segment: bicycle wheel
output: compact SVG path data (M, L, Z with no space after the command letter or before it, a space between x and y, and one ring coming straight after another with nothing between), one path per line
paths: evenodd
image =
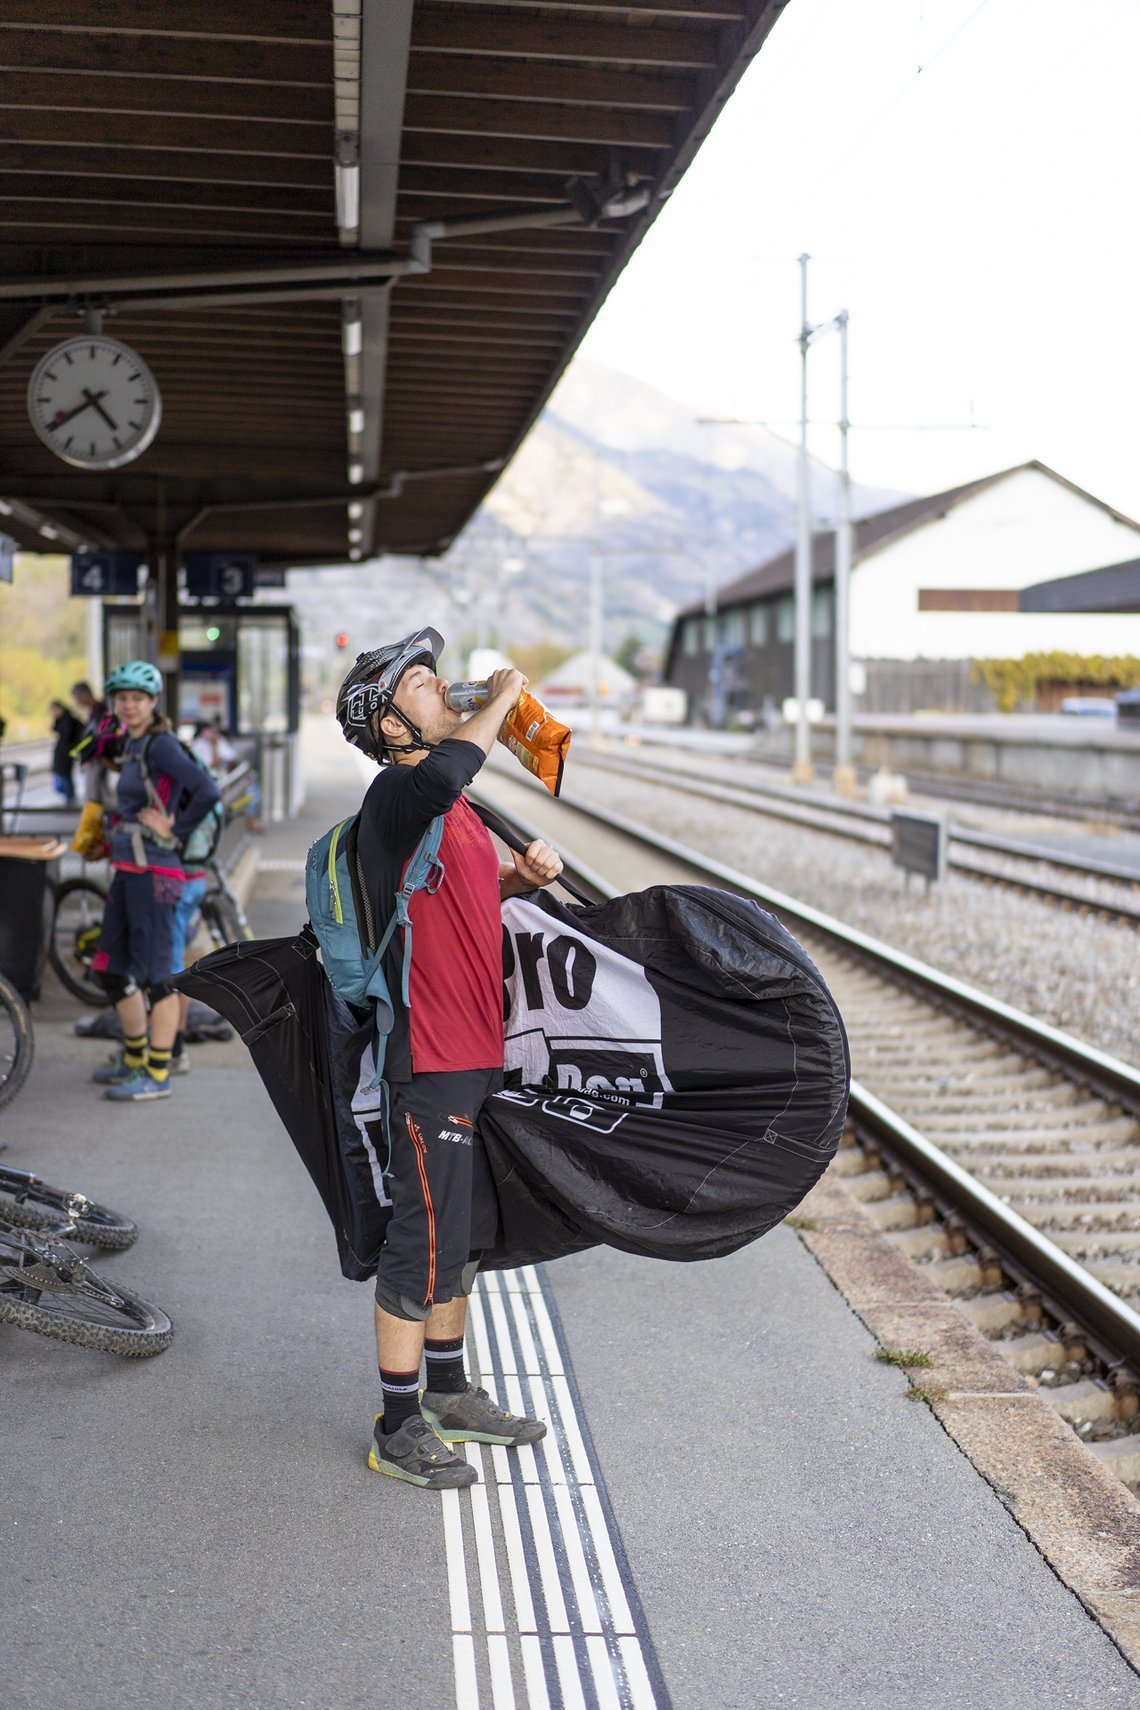
M253 933L233 898L227 892L213 891L203 897L201 907L202 916L218 948L253 938Z
M0 1107L16 1096L31 1067L34 1049L30 1015L24 1000L9 981L0 976Z
M138 1234L137 1224L116 1211L90 1200L81 1193L71 1193L51 1187L35 1175L0 1166L0 1221L25 1229L47 1229L70 1223L74 1225L75 1237L108 1250L124 1250L132 1245Z
M87 878L75 878L63 882L57 889L49 956L52 966L61 981L72 994L84 1001L107 1004L107 992L92 972L91 965L100 933L107 892L102 886Z
M71 1344L130 1357L146 1357L162 1352L173 1339L173 1326L168 1316L126 1287L94 1271L66 1243L34 1244L34 1236L22 1238L33 1246L17 1245L0 1230L0 1320ZM30 1255L34 1257L34 1283L24 1279L31 1272L21 1261Z

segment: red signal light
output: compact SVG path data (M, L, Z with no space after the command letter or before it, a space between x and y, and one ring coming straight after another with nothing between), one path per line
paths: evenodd
M335 643L338 650L343 650L349 646L349 638L346 633L340 632L335 637Z

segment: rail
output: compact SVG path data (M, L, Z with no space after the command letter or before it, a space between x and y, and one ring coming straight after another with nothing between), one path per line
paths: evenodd
M1140 1315L859 1082L852 1082L850 1108L851 1125L911 1172L931 1195L956 1212L1022 1278L1032 1284L1058 1318L1076 1321L1109 1361L1123 1360L1140 1376ZM834 919L660 833L651 832L622 816L564 795L559 799L573 810L656 851L671 856L700 876L754 900L890 974L922 989L941 1006L954 1007L974 1021L1134 1112L1140 1115L1140 1074L1137 1070ZM551 831L504 807L489 790L476 787L469 792L487 803L525 838L551 835ZM602 899L618 894L601 876L564 853L566 869Z

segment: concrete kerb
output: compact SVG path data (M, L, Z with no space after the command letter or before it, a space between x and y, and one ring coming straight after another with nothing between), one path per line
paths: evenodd
M804 1200L793 1221L796 1232L849 1305L884 1349L924 1350L933 1363L907 1372L948 1434L991 1487L1062 1582L1071 1589L1133 1667L1140 1673L1140 1504L1119 1480L1101 1465L1026 1378L1017 1372L917 1264L905 1257L875 1227L859 1202L830 1171Z

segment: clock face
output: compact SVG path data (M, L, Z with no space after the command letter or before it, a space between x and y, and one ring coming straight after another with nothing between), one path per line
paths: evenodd
M112 470L135 460L153 441L161 418L161 402L155 379L144 362L128 347L112 339L93 334L70 339L54 347L39 362L29 382L27 398L29 418L37 434L59 458L76 467L93 470Z

